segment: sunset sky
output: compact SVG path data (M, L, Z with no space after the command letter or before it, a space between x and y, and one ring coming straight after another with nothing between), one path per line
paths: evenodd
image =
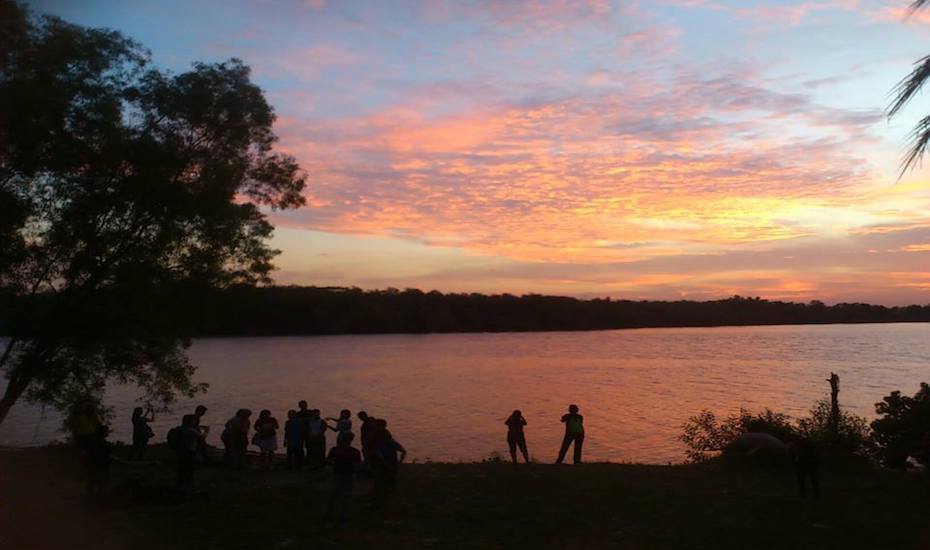
M276 110L280 149L296 156L308 175L307 208L270 216L277 227L274 245L281 249L277 283L549 294L626 298L707 299L736 294L795 300L860 301L889 304L930 303L930 170L918 170L896 179L909 128L930 109L923 96L892 122L883 115L892 88L930 48L930 10L905 20L906 0L817 0L784 2L743 0L559 1L225 0L93 1L32 1L32 8L83 25L116 28L150 48L155 64L179 72L194 62L242 58Z

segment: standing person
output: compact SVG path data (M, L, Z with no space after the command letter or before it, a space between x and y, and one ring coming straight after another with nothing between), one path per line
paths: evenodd
M528 424L520 410L514 410L511 416L504 422L508 427L507 441L511 458L514 465L517 464L516 450L518 446L526 463L529 463L527 448L524 431L524 427Z
M251 411L247 409L239 409L233 417L228 420L220 439L224 442L227 465L231 468L236 469L240 469L244 467L248 442L248 434L250 426L250 421Z
M305 399L298 402L298 409L296 413L296 418L303 422L304 426L304 440L301 442L305 449L304 457L310 457L310 448L309 443L307 440L308 430L308 426L312 415L311 411L308 407L308 403Z
M806 484L806 479L810 480L811 487L814 500L819 500L820 496L819 475L820 463L819 454L809 437L802 436L789 444L789 450L792 456L794 468L796 474L800 497L803 499L807 497Z
M111 461L111 447L106 438L109 434L109 428L103 420L96 403L91 400L79 407L77 411L70 416L67 423L72 433L75 443L82 453L84 462L87 472L87 481L85 497L91 499L98 497L108 486Z
M194 428L198 433L199 437L197 439L197 454L204 463L211 462L208 454L206 441L210 430L209 426L203 424L202 420L208 410L207 406L199 405L195 408L194 417Z
M375 454L373 462L373 467L375 486L375 508L380 509L384 507L394 490L399 466L406 457L407 451L401 444L394 439L391 433L387 428L387 421L379 418L376 422L375 447Z
M269 468L273 466L274 458L274 454L278 447L277 440L277 432L279 428L279 424L268 409L260 411L259 417L254 424L255 434L252 442L259 447L261 456L261 463L264 468Z
M312 409L307 425L307 460L315 470L325 467L326 451L326 434L327 424L320 416L320 411L317 409Z
M192 483L199 450L199 442L202 438L201 433L197 426L197 417L193 414L183 415L181 425L169 431L168 436L168 443L176 455L177 462L176 479L176 489L179 495L186 498L189 494Z
M328 428L336 432L341 436L343 433L351 433L352 429L351 411L347 409L343 409L340 414L339 419L330 417L325 420L337 422L335 427L327 425ZM337 440L338 442L338 435Z
M149 423L155 420L154 412L150 407L145 414L142 407L137 407L133 410L132 417L132 447L130 451L129 458L131 460L135 459L142 460L149 441L155 435Z
M299 469L303 466L304 452L304 446L306 438L306 430L307 424L305 420L297 417L297 411L293 410L288 410L288 419L285 423L284 434L284 445L287 450L287 468L290 470Z
M562 415L561 422L565 424L565 432L563 440L556 463L561 464L570 445L574 442L573 464L582 464L582 449L584 438L583 416L578 413L579 409L577 405L573 404L568 407L568 414Z
M357 417L361 420L360 433L361 444L364 467L369 472L371 468L371 462L375 443L374 438L376 431L375 418L368 415L367 411L361 411L357 413Z
M347 515L354 481L355 470L362 461L360 451L351 445L355 435L351 432L344 432L338 437L337 445L330 450L326 461L333 465L333 488L327 511L323 519L331 520L335 519L340 521L345 519Z

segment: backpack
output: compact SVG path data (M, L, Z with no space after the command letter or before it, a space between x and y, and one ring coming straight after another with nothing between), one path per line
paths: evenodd
M167 443L169 448L175 451L179 451L183 446L182 427L178 426L170 429L167 433L166 436Z

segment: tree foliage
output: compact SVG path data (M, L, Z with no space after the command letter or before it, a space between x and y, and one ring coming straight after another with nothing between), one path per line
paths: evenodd
M919 391L912 397L902 395L900 391L894 391L874 406L879 417L871 423L873 434L883 463L888 467L899 468L906 467L908 458L912 457L925 467L930 467L930 385L921 382Z
M817 401L811 409L808 416L797 420L796 427L796 432L811 439L814 444L823 447L829 447L841 453L862 455L871 457L874 449L874 443L868 421L864 418L841 408L837 426L836 434L834 434L831 425L831 402L825 398Z
M0 291L16 299L10 318L10 336L0 361L9 381L0 406L0 422L20 395L64 406L79 396L98 395L109 380L140 385L151 399L169 402L178 391L189 394L202 388L191 381L193 369L184 352L191 327L186 321L206 288L267 282L275 252L266 245L272 229L260 207L285 208L301 206L304 178L293 158L274 153L273 111L239 59L215 64L196 63L187 73L169 74L151 66L147 50L115 31L77 27L53 17L33 17L11 1L0 0L3 36L0 40L0 187Z
M930 306L888 307L864 304L841 304L827 306L820 302L794 303L739 297L708 301L642 301L599 299L584 300L575 298L532 294L523 296L445 293L412 289L361 290L357 288L273 287L233 287L216 290L203 298L210 305L202 309L196 318L197 334L223 336L262 335L477 332L616 329L621 328L654 327L930 321ZM4 323L0 312L0 334Z

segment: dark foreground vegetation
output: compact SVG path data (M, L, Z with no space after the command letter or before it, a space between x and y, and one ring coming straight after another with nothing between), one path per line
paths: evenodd
M252 287L243 286L210 292L199 298L203 306L182 322L197 336L217 336L412 333L486 332L618 329L624 328L857 323L930 322L930 305L894 307L856 303L843 303L830 306L817 301L806 303L783 302L737 296L715 301L642 301L599 299L585 300L561 296L460 294L397 289L375 290L290 286ZM0 297L0 332L9 333L11 321L8 312L15 311L16 296Z
M716 460L680 466L589 464L582 466L519 465L496 462L473 464L408 464L401 470L396 499L383 513L369 510L370 481L358 480L351 518L343 525L326 524L322 519L330 487L330 473L198 470L194 496L182 503L172 493L173 463L166 448L151 449L157 461L144 464L115 463L109 498L97 506L85 507L82 500L83 478L76 453L68 446L0 451L0 547L21 549L276 548L769 548L930 548L930 524L925 520L930 503L930 484L924 475L875 468L860 460L826 461L823 474L823 499L818 502L798 499L791 470L787 467Z

